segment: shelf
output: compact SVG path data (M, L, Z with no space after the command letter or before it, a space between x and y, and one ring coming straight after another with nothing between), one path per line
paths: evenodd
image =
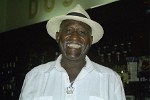
M138 76L139 78L143 78L150 79L150 70L146 71L142 71L138 72Z

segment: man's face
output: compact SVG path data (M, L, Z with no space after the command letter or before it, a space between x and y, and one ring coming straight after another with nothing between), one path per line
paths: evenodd
M65 22L64 20L60 26L60 31L57 33L56 38L57 41L61 50L63 57L66 57L67 59L74 60L84 57L87 53L92 43L92 37L91 35L92 31L90 27L86 24L85 23L73 20L65 20Z

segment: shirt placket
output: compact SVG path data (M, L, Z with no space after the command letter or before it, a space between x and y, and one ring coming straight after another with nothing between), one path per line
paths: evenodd
M74 83L71 83L69 79L69 77L67 73L64 73L65 80L66 86L65 84L66 89L65 93L66 91L65 96L65 100L76 100L75 97L75 90Z
M70 86L68 86L68 88L66 88L66 99L64 100L76 100L75 95L75 90L76 92L75 87L73 84L70 84ZM67 92L67 90L69 88L69 92Z

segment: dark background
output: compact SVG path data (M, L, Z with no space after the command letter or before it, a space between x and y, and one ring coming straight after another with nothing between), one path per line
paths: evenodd
M149 53L149 36L150 38L149 31L149 22L150 20L149 13L146 13L147 7L142 0L120 0L122 1L112 3L110 4L99 7L92 9L88 9L87 11L90 15L92 19L100 23L104 29L105 34L104 35L102 39L96 44L94 44L91 51L103 45L109 44L110 43L114 44L118 42L121 43L121 42L132 41L133 43L133 48L134 50L133 55L135 56L148 55ZM6 53L8 54L21 55L25 53L34 52L41 52L51 50L49 51L54 51L58 50L56 42L48 35L46 29L46 25L47 21L43 22L32 25L17 29L1 33L0 34L0 44L2 55Z
M106 5L92 9L88 9L87 11L93 20L94 20L101 24L104 29L104 33L105 32L103 37L98 43L93 45L88 55L91 59L92 60L98 63L99 63L98 48L100 48L106 45L110 45L131 42L132 43L131 47L132 51L129 56L136 56L134 57L145 56L150 55L150 44L149 46L150 30L149 28L150 24L150 15L148 12L150 6L149 6L143 2L145 1L139 0L122 0L117 2L116 2ZM1 66L2 64L12 60L16 61L16 57L17 57L17 61L15 70L14 72L16 88L15 91L15 98L9 100L18 100L18 98L24 78L25 74L32 68L42 63L43 63L50 61L55 60L56 56L59 56L55 53L59 53L59 49L56 43L47 33L46 29L46 25L47 21L46 21L44 22L43 22L24 27L5 32L1 33L0 34L0 62ZM137 90L136 90L138 82L137 84L136 82L132 84L126 89L126 93L129 94L137 95ZM45 57L43 62L41 60L43 56ZM3 99L4 98L8 97L2 95Z

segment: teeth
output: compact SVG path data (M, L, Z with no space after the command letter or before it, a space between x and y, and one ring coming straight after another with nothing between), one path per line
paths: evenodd
M68 44L69 47L76 48L80 48L81 46L77 44Z

